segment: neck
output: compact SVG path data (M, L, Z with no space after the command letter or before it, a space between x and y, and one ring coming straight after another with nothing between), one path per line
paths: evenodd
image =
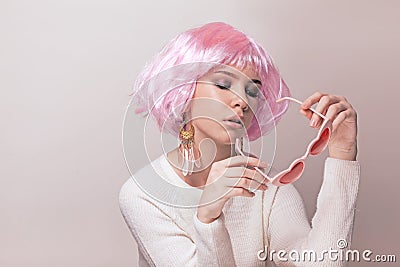
M195 149L198 150L200 149L202 166L201 165L200 169L195 168L195 171L191 175L183 176L182 172L179 168L173 167L175 171L181 179L191 186L201 188L205 186L213 163L236 155L235 148L233 144L215 144L211 139L207 138L201 138L198 135L195 139ZM178 153L181 153L177 147L176 149L168 153L167 154L168 159L176 164L177 164L178 160Z
M235 145L230 143L222 144L217 144L209 138L203 137L198 133L195 137L195 149L199 151L200 150L201 155L201 159L202 165L199 170L195 170L191 175L185 176L181 175L181 177L184 181L190 185L197 187L202 187L206 185L208 176L212 167L212 163L223 160L236 155L235 149Z

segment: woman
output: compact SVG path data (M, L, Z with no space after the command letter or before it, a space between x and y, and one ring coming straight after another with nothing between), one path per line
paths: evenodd
M317 210L312 220L312 228L307 218L302 199L292 184L277 186L269 184L260 170L265 169L268 164L251 155L240 154L235 142L246 135L249 141L255 140L270 132L288 107L287 100L277 104L278 98L290 96L290 92L270 57L264 49L248 36L224 23L210 23L200 27L186 31L172 40L156 55L139 76L135 85L137 112L149 114L156 119L161 130L165 130L180 139L180 146L164 154L139 171L121 187L120 206L122 214L138 245L139 253L139 266L261 266L272 261L278 266L343 266L346 262L329 258L325 251L338 248L338 240L346 241L348 247L351 240L355 206L360 174L360 165L356 160L357 150L357 125L356 112L344 97L316 92L301 104L300 112L310 120L310 126L318 129L324 120L309 108L316 103L316 110L332 122L332 132L329 144L329 156L326 160L323 181L318 197ZM159 180L154 180L158 175L170 183L191 191L182 195L180 190L171 190ZM301 258L302 253L313 251L310 255ZM176 80L184 82L177 87ZM162 72L161 78L153 79Z

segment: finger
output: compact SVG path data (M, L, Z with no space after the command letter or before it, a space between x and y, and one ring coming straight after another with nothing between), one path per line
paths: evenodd
M258 180L262 183L266 185L267 185L267 184L269 181L268 177L266 173L266 168L259 168L259 170L263 173L259 174L262 175L259 177L263 180ZM257 172L258 174L258 171Z
M264 191L268 189L268 186L264 184L255 184L255 185L254 189L256 190L260 190Z
M254 157L238 156L234 156L221 161L222 162L226 165L223 166L228 167L248 166L253 167L259 167L264 168L268 166L268 163L264 162L259 159Z
M269 187L265 184L263 184L259 183L252 179L244 177L240 178L228 178L224 180L224 186L228 188L241 187L249 190L250 188L252 191L257 190L265 190Z
M261 183L265 182L266 178L267 177L265 177L261 174L260 173L260 172L254 169L253 169L255 174L260 174L256 176L258 177L257 181L260 183ZM257 156L251 153L247 152L243 152L246 156L251 157L256 157L257 159ZM259 170L263 173L265 173L265 167L258 167ZM268 162L267 164L266 162L267 166L269 166ZM252 178L251 176L250 178Z
M251 192L246 189L242 188L233 188L229 194L228 193L228 198L230 197L237 196L254 197L255 195L255 193Z
M334 120L340 112L345 111L347 108L348 107L341 102L339 102L331 105L330 105L327 111L325 116L333 122Z
M256 170L247 168L245 167L229 167L231 168L227 168L227 170L225 174L225 177L230 178L242 178L240 177L247 178L253 180L257 183L259 184L263 184L265 181L265 177Z
M322 96L326 95L326 94L319 92L315 92L314 94L309 97L305 100L304 100L302 105L301 106L302 109L309 109L311 107L320 100Z
M248 185L246 188L257 189L259 189L261 185L262 186L265 187L266 190L267 186L267 185L263 183L265 179L261 174L254 170L247 169L247 172L245 169L244 174L244 175L242 179L245 179Z
M309 119L311 119L311 116L312 118L313 113L312 111L308 109L304 110L305 109L300 109L299 112L303 115Z
M334 96L330 95L325 95L321 97L315 109L315 111L316 111L322 114L325 114L330 105L337 103L341 100L340 99ZM323 118L319 115L316 113L314 113L311 118L310 125L311 127L315 127L315 128L319 127L323 120Z
M257 156L249 152L243 151L243 153L245 156L259 158Z
M250 185L250 179L239 177L241 178L230 178L225 180L224 184L225 186L230 188L235 187L239 187L248 188Z
M332 123L332 131L335 132L339 125L345 120L351 118L356 120L355 116L356 116L352 110L351 109L347 109L347 110L341 112L337 115L335 119Z
M242 177L244 178L232 178L226 179L225 184L226 187L231 188L243 188L249 190L265 190L269 187L267 185L263 184L255 183L254 180L248 178Z

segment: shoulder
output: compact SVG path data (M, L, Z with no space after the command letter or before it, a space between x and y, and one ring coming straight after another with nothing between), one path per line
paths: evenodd
M123 214L127 212L129 210L131 210L138 206L137 204L141 201L141 196L142 194L140 189L137 185L132 177L130 177L125 181L120 190L119 195L119 205L120 209Z
M127 179L122 185L119 192L119 199L120 203L127 200L129 198L136 196L140 193L138 189L139 189L135 182L133 177L131 177Z
M146 195L143 189L147 183L145 181L150 181L155 175L159 176L159 167L161 163L161 156L153 161L142 167L124 182L120 189L119 196L120 203L125 201L134 197L139 198L137 197L142 197Z
M122 185L119 192L119 204L120 208L123 213L129 209L134 209L135 207L139 207L140 203L146 198L146 194L140 185L140 182L137 181L138 177L142 179L147 179L145 178L151 175L152 169L151 162L149 164L143 167L127 179Z
M128 178L121 187L119 194L119 207L120 211L130 228L144 227L150 223L150 218L160 217L160 211L162 214L164 209L162 204L152 197L140 187L134 177Z
M164 156L162 155L138 170L122 184L119 193L119 202L120 208L123 213L127 210L143 210L143 207L154 206L154 205L158 206L161 204L159 195L163 196L167 189L164 189L168 183L166 181L169 177L167 173L165 173Z

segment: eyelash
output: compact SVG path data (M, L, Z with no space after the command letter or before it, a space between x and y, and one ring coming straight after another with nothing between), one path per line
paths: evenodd
M225 90L229 90L230 88L226 86L220 84L214 83L216 84L214 85L220 89ZM247 94L252 97L258 97L259 93L259 91L258 91L256 92L258 93L254 94L250 92L250 94L247 90L247 87L246 90L246 94Z
M215 86L216 86L220 89L231 89L229 87L219 84L215 84Z

